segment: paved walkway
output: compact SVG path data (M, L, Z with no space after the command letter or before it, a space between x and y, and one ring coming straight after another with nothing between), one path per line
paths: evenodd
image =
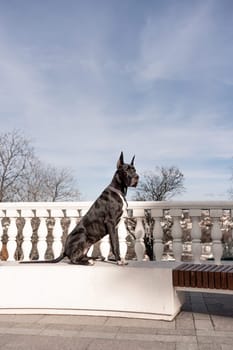
M41 315L0 315L0 350L98 350L192 350L233 350L233 296L195 293L187 293L186 302L181 312L173 322L129 319L109 317L65 316Z

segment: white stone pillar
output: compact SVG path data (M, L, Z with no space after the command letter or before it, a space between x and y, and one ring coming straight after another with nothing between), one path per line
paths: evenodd
M135 250L136 256L138 261L142 261L144 259L145 255L146 248L145 247L144 238L145 234L143 225L144 213L144 209L134 209L133 211L133 215L136 219L137 220L135 230L135 235L136 239L135 246Z
M54 258L57 258L61 253L63 248L61 238L62 240L63 230L61 224L61 218L65 217L64 216L63 211L60 209L51 209L51 216L55 219L55 223L53 229L53 248Z
M182 230L181 228L180 221L182 213L182 209L175 209L175 208L170 210L170 215L172 216L173 220L172 232L173 242L173 252L174 256L177 261L181 261L181 256L183 251L182 234Z
M110 244L109 235L106 235L106 236L102 238L100 242L100 247L99 245L101 256L105 259L103 260L107 261L110 253Z
M161 222L163 215L163 210L161 209L152 209L151 212L152 218L154 219L153 236L154 243L153 245L153 249L156 261L161 261L164 249L164 245L162 241L163 237L163 232L161 224Z
M33 213L33 211L29 209L25 209L21 210L21 215L25 220L25 224L23 228L23 241L22 245L23 255L23 260L27 260L26 261L30 259L30 255L32 247L32 243L31 240L33 232L31 224L32 217L34 216Z
M210 212L210 216L213 221L213 224L211 232L213 247L213 253L216 265L217 264L221 264L221 260L223 252L222 236L222 232L220 226L220 218L223 214L222 215L222 210L215 209L211 209Z
M118 232L119 244L120 256L122 260L126 260L125 259L127 252L127 243L126 238L128 234L125 223L125 216L122 216L120 222L118 226Z
M15 259L15 254L17 246L16 239L16 238L18 231L16 223L16 220L19 215L18 211L15 209L7 209L6 212L6 216L9 217L10 221L10 222L7 233L8 235L7 252L8 250L8 261L14 261Z
M192 251L194 263L200 263L200 259L202 251L201 238L201 230L199 222L200 222L201 213L201 209L191 209L190 208L189 215L192 219L192 227L191 231L192 245Z
M47 244L46 239L48 232L46 222L46 218L49 217L48 211L45 209L37 209L36 211L36 215L40 220L40 222L38 230L38 242L37 247L39 256L39 260L43 260L45 259L45 255L47 248Z
M66 212L66 216L70 219L70 223L68 231L69 231L69 233L74 229L77 224L78 212L76 209L67 209Z

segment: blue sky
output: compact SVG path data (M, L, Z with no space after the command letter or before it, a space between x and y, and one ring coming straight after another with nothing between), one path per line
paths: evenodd
M229 0L75 0L0 0L0 120L2 132L18 129L31 139L36 152L42 161L60 167L71 167L84 200L93 200L111 180L119 154L123 149L126 162L135 154L137 170L141 173L159 166L175 165L184 173L186 194L175 198L181 200L228 200L227 189L229 188L233 162L233 26L233 1Z

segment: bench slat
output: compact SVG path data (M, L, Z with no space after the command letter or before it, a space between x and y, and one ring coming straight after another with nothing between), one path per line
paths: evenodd
M233 290L233 265L223 265L201 264L196 264L184 263L173 269L173 286L178 287L185 287L200 288Z

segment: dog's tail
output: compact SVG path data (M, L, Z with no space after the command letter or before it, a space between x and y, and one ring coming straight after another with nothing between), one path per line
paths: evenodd
M57 263L61 261L66 257L65 253L62 253L60 256L54 259L48 260L38 260L24 261L20 261L21 264L30 264L41 263L39 264L44 263Z

